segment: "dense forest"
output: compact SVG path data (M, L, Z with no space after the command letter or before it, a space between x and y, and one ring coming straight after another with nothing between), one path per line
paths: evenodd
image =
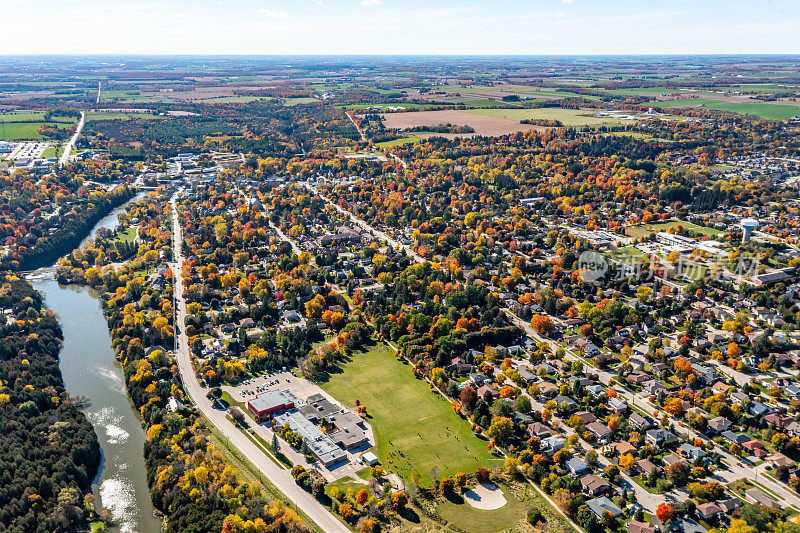
M0 530L19 533L67 531L86 521L94 511L90 489L100 461L100 447L96 436L88 420L69 397L64 387L58 363L58 356L61 344L61 331L54 312L43 308L41 296L25 281L6 271L0 284L0 308L10 311L0 327L0 409L3 413L0 434Z

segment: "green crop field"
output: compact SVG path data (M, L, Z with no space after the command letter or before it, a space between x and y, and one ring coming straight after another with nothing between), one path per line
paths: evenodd
M95 112L94 111L86 113L86 120L89 121L116 120L121 120L140 119L144 120L157 119L162 117L148 113L131 113L108 111L99 111Z
M191 101L211 104L220 103L247 103L260 100L266 101L274 99L272 97L260 96L226 96L224 97L218 97L194 99L190 100Z
M395 140L378 143L377 142L376 146L381 147L385 147L400 146L420 141L422 139L419 137L413 136L411 137L407 137L395 139Z
M734 103L711 99L703 98L693 99L676 100L664 102L654 102L648 103L654 107L666 108L684 106L700 106L711 109L736 113L743 115L751 114L756 115L769 120L785 120L791 117L800 115L800 106L785 105L764 103Z
M22 122L7 123L0 121L0 140L41 140L46 138L37 132L41 126L47 124L62 129L70 127L72 123L40 122Z
M472 472L479 467L493 468L502 465L502 460L490 452L485 441L474 435L468 422L455 413L446 399L433 393L426 382L416 378L409 366L396 360L392 349L385 345L373 345L368 351L354 354L341 368L341 372L331 374L321 387L345 405L354 407L356 398L365 406L377 441L375 451L384 467L408 480L413 471L419 473L421 485L431 485L429 473L433 467L437 467L441 476L451 475L459 471Z
M26 111L20 112L4 113L0 114L0 122L8 123L11 122L38 121L45 122L44 116L45 112ZM56 122L72 124L78 120L72 117L52 117L46 122Z
M541 108L537 109L483 109L469 110L467 112L518 121L525 119L553 119L558 120L565 126L589 126L610 125L629 124L633 122L625 121L607 117L594 117L594 111L588 110L581 110L554 108Z

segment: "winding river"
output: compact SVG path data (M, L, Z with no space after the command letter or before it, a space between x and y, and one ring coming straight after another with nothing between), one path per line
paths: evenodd
M94 481L94 491L98 508L106 508L111 511L115 524L112 530L121 533L157 533L161 531L160 521L153 517L153 508L150 498L143 455L145 435L134 409L128 398L121 369L115 358L108 329L97 294L85 287L59 285L54 278L55 266L34 271L27 276L33 286L45 296L47 306L57 312L64 337L64 343L59 362L66 388L73 396L84 395L92 403L85 411L98 436L102 451L102 459L100 469ZM97 223L90 233L90 239L101 228L114 229L118 224L117 214L125 209L126 204L117 208Z

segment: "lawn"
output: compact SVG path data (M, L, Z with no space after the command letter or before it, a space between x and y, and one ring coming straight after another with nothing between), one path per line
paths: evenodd
M567 532L573 530L553 507L530 486L522 483L515 483L517 494L513 494L506 485L500 485L507 501L506 505L498 509L490 511L476 509L466 503L461 503L451 500L441 503L437 508L437 513L451 525L472 533L498 533L504 531L524 531L531 529L526 520L528 510L533 506L540 510L547 521L547 531Z
M635 238L646 237L658 232L666 231L672 227L681 226L686 229L696 232L702 235L706 235L712 238L724 232L716 229L701 226L685 221L672 219L666 221L649 224L642 224L626 228L626 234Z
M590 126L609 125L630 124L632 121L624 121L608 117L594 117L595 111L591 110L583 110L552 108L539 108L537 109L482 109L468 110L469 113L484 115L518 121L526 119L551 119L558 120L565 126Z
M451 475L459 471L470 472L481 466L489 468L500 466L503 461L488 450L486 441L480 439L471 431L469 422L456 415L447 400L437 394L433 394L427 383L416 378L408 365L397 360L391 348L383 344L371 346L368 351L357 352L336 371L320 384L322 388L347 406L354 407L356 398L365 406L377 441L375 452L386 469L408 480L414 471L418 473L422 485L431 484L429 473L436 466L442 476Z
M414 136L410 137L406 137L400 138L390 141L381 142L376 144L377 147L384 147L401 146L406 144L418 142L421 138Z
M137 232L135 227L131 226L124 231L118 231L115 237L115 240L128 243L133 242L136 236Z

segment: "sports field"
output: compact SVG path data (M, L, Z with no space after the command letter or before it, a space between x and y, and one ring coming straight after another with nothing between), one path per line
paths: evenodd
M451 475L459 471L472 472L479 467L493 468L502 465L502 459L494 456L487 448L487 442L476 437L470 427L470 423L456 415L448 401L441 396L433 393L426 382L415 378L409 366L398 361L390 347L382 344L372 346L368 351L355 353L341 368L339 373L332 373L328 380L319 385L346 406L354 407L356 398L365 406L377 441L375 451L384 467L408 480L414 470L419 474L419 483L424 486L432 484L429 474L433 467L437 467L441 476Z
M665 231L672 227L682 226L685 229L693 231L702 235L706 235L712 238L722 233L722 231L712 228L701 226L685 221L673 219L661 222L646 224L642 224L626 228L626 234L635 238L646 237L655 233Z

